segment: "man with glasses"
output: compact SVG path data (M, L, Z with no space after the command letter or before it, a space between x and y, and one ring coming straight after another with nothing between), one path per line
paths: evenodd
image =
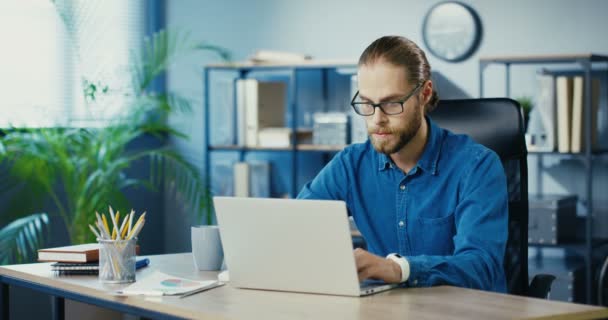
M358 62L358 91L351 104L355 112L365 119L369 136L367 143L353 144L337 154L319 174L301 190L297 198L344 200L367 244L368 251L356 248L355 257L360 280L371 278L413 287L446 284L502 292L506 291L503 260L507 237L508 216L506 179L501 162L495 153L465 136L454 134L437 126L428 113L437 105L438 97L430 77L431 69L424 52L412 41L403 37L387 36L376 40L365 49Z

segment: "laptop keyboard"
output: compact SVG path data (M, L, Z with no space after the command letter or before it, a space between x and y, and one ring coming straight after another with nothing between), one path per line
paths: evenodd
M385 282L381 280L376 280L368 279L360 283L360 287L363 291L364 290L368 288L371 288L386 284Z

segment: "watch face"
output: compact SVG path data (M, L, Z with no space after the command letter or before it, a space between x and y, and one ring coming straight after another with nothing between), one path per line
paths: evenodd
M423 26L423 39L426 45L432 54L444 60L455 62L464 60L474 53L480 41L481 35L481 24L479 18L472 8L457 2L444 2L438 4L431 8L424 21Z

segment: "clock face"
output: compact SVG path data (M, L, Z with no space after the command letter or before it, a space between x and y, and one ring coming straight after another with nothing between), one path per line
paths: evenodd
M452 62L456 62L464 60L473 54L479 44L481 36L481 24L479 18L472 8L457 2L444 2L438 4L431 8L424 21L423 26L423 39L426 45L432 54L444 60Z

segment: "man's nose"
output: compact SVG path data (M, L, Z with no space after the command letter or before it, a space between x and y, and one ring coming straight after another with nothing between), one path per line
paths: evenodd
M373 123L377 124L381 124L386 122L388 118L386 114L383 112L381 108L377 107L376 107L373 115L371 115Z

